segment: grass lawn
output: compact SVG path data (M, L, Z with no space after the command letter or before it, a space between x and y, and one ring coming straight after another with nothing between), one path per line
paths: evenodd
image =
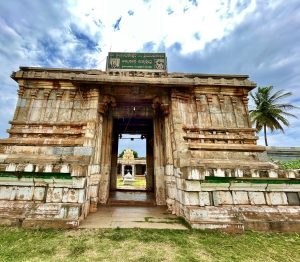
M300 261L300 234L294 233L287 234L279 233L259 233L247 232L243 234L230 234L192 230L183 231L177 230L131 229L83 230L28 230L17 228L0 227L0 261L261 261L265 262L272 261Z
M146 186L146 180L144 176L137 176L135 177L135 181L130 185L123 185L123 180L121 176L118 176L117 179L117 188L120 189L136 189L145 190Z

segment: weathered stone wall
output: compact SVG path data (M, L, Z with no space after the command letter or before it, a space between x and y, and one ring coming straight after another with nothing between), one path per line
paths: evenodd
M77 226L82 219L88 214L91 202L97 202L100 169L98 160L92 158L99 147L97 140L99 125L99 89L91 88L82 90L71 83L57 80L51 81L19 80L19 97L13 120L11 122L11 127L8 131L9 138L1 140L0 161L0 171L10 171L13 175L1 180L0 201L0 208L5 211L2 219L23 221L30 224L34 220L52 220L62 226ZM48 181L35 178L35 172L49 174L58 173L71 175L71 180L55 179ZM14 175L32 176L30 178L14 178Z
M200 89L196 88L188 92L174 89L172 93L172 102L170 115L171 123L174 162L175 194L169 196L167 203L171 212L184 217L196 228L202 228L219 229L231 231L240 231L246 229L262 230L299 231L300 227L299 215L300 209L300 183L291 184L294 180L299 181L300 176L299 172L279 170L277 166L260 160L264 148L256 145L257 136L251 126L247 106L247 89L234 87L220 88L207 87ZM232 182L224 183L217 182L218 178L232 178ZM208 182L209 177L217 178L216 180ZM280 178L282 182L271 182Z
M254 129L250 125L247 102L247 94L255 85L244 76L225 75L177 74L141 72L104 72L97 70L87 70L23 68L12 76L19 84L19 99L9 132L9 138L0 140L0 219L1 223L9 224L75 227L91 212L97 211L97 203L106 204L109 194L111 167L112 143L113 117L121 117L128 108L124 104L140 96L140 102L151 104L153 108L153 114L149 110L149 106L145 108L148 117L153 115L153 141L147 141L147 152L151 156L146 160L154 181L157 205L167 205L171 212L184 217L196 228L215 228L237 231L247 229L272 230L300 230L299 205L299 172L279 170L277 166L261 159L261 154L266 149L256 144L258 138ZM119 106L113 94L118 95L122 105L119 110L111 110Z
M299 231L299 224L300 184L291 184L287 182L279 184L266 181L263 183L253 183L251 180L247 181L240 181L234 180L230 182L215 183L202 180L190 179L184 179L176 177L178 189L177 194L177 201L175 207L175 213L185 217L196 228L218 228L232 230L254 229L269 230L294 230ZM272 228L273 224L276 224L276 228ZM298 172L295 177L300 177Z
M83 207L87 200L86 195L86 178L74 178L69 180L57 179L25 178L21 178L21 179L9 177L9 178L0 178L0 208L1 212L0 219L0 224L13 225L18 225L29 226L34 223L40 226L44 226L39 222L43 221L49 225L55 227L63 222L65 227L75 227L79 225L79 221L84 218Z

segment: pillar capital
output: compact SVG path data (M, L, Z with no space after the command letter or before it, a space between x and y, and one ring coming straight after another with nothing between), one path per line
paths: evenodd
M170 111L169 110L169 104L166 98L164 97L158 97L158 96L154 98L152 102L152 107L155 111L159 111L162 112L163 115L166 116L168 115Z
M107 95L104 95L102 98L101 102L99 103L99 107L98 111L102 114L104 114L110 106L111 107L116 107L116 101L115 97Z

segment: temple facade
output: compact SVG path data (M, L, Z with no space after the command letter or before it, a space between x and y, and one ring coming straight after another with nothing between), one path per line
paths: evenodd
M140 157L135 158L132 150L127 148L124 152L123 156L118 158L117 164L118 164L117 174L122 176L123 178L126 173L130 173L133 177L136 175L145 176L146 174L146 159L143 157L138 158Z
M250 122L248 108L248 92L256 86L246 75L229 75L195 74L121 70L110 71L21 67L10 76L19 84L18 101L7 138L0 140L0 223L12 225L54 227L76 227L92 212L96 212L98 206L107 204L110 192L116 189L116 181L118 170L118 136L124 133L143 135L146 139L147 191L154 193L156 205L163 205L172 213L183 217L195 228L221 229L231 231L241 231L246 229L292 231L300 231L299 204L300 176L298 171L283 171L262 157L266 147L257 145L257 135Z

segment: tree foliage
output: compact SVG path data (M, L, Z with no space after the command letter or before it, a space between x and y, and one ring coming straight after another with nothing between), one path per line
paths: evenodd
M297 160L281 161L278 162L281 167L285 169L300 169L300 159L295 159Z
M255 104L255 109L250 110L250 116L252 121L255 125L258 131L264 130L265 145L268 146L267 135L267 127L273 132L275 130L279 130L284 132L283 126L289 126L289 122L286 117L297 117L287 111L298 108L288 103L282 103L281 100L292 95L292 93L281 90L274 92L273 90L273 86L268 86L266 87L258 87L257 91L254 93L251 92L250 94Z

